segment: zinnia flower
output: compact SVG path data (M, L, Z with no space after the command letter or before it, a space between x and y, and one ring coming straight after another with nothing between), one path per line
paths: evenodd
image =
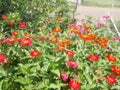
M22 22L19 24L19 28L23 29L27 27L27 23L26 22Z
M3 63L6 57L4 54L0 54L0 64L2 61Z
M73 57L74 56L74 52L69 50L66 50L66 55L71 56L69 57Z
M18 34L18 32L14 31L10 33L14 36L17 36Z
M33 41L32 38L22 38L20 42L21 45L24 46L30 46L31 45Z
M67 62L67 66L73 68L74 69L78 68L78 63L77 62L72 60L68 60Z
M7 15L2 15L1 17L3 20L7 18Z
M60 76L63 81L67 81L68 77L68 74L64 72L59 74L61 75Z
M57 45L56 50L61 50L62 52L65 48L62 46L58 46Z
M9 37L6 39L6 43L9 44L14 44L16 41L17 40L13 37Z
M114 65L110 68L112 68L112 72L116 74L118 76L120 76L120 68L118 66Z
M61 29L56 27L54 29L53 27L53 32L61 32Z
M14 24L14 22L10 21L8 23L9 26L13 26Z
M116 62L117 60L115 56L108 54L107 53L106 58L111 62Z
M3 43L4 39L0 39L0 44Z
M117 81L115 77L111 75L108 75L106 78L107 83L111 85L114 85Z
M88 57L89 60L94 61L98 61L99 57L99 56L94 54L90 54Z
M51 38L50 42L51 41L53 43L57 42L58 40L58 38Z
M30 56L33 57L35 57L41 55L42 53L36 50L34 50L30 52Z
M80 82L76 81L72 79L71 79L69 83L69 87L74 90L79 90L80 88Z

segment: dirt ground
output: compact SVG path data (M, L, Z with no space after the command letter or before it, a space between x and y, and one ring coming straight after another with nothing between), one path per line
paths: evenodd
M107 15L108 10L111 14L114 20L120 20L120 8L111 8L113 7L109 8L96 7L92 7L79 5L77 8L75 15L75 18L79 19L89 15L90 16L97 18L99 18L105 15Z

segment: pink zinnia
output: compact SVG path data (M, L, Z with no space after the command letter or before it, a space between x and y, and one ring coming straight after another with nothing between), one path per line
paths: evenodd
M98 61L99 57L99 56L94 54L90 54L88 57L89 60L94 61Z
M61 73L60 72L60 76L63 81L67 81L68 77L68 74L65 72Z
M33 41L32 38L22 38L20 42L21 45L24 46L30 46L31 45Z
M67 62L67 66L72 68L75 69L78 67L78 63L77 62L72 60L68 60Z

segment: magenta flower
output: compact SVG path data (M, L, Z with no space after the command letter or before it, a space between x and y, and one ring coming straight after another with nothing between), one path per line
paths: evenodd
M65 72L61 73L60 72L60 76L63 81L67 81L68 77L68 74Z
M78 63L77 62L72 60L68 60L67 62L67 66L72 68L75 69L78 67Z
M104 26L105 24L99 20L97 22L98 26Z
M94 54L90 54L88 57L89 60L94 61L98 61L99 57L98 55Z

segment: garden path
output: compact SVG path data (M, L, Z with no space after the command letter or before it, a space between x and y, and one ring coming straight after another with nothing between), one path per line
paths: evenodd
M112 8L108 8L104 7L106 8L100 7L94 7L86 6L78 5L75 15L75 18L79 19L89 15L90 16L97 18L104 16L106 13L105 12L109 11L110 12L112 16L114 16L115 21L116 20L120 20L120 8L114 8L114 9L111 7ZM114 15L113 13L114 10Z

